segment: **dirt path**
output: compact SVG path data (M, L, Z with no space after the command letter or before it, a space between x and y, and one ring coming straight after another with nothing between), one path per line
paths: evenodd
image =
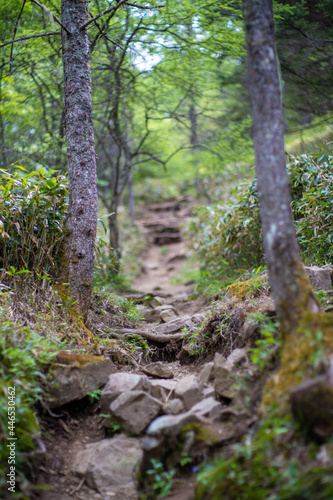
M147 248L142 258L143 271L134 284L133 288L144 293L152 293L163 298L164 304L172 305L180 316L185 315L191 315L203 309L205 305L205 300L199 299L192 301L188 300L194 284L172 284L170 281L177 276L187 257L185 247L181 235L181 226L191 214L188 200L184 199L165 203L146 206L139 222L146 234ZM90 405L78 403L61 410L62 418L51 418L49 415L43 425L48 436L45 441L47 450L37 478L36 483L49 486L51 490L37 493L34 497L39 500L106 500L111 498L115 500L130 500L138 495L126 497L115 495L111 491L109 495L101 495L87 486L86 481L74 475L72 471L72 465L76 455L88 444L99 442L105 438L105 431L102 426L102 419L99 415L99 404ZM191 365L182 366L179 361L174 359L167 364L176 378L180 379L190 374L197 373L202 368ZM184 491L172 498L182 500L190 499L192 494L186 486L186 496ZM143 323L138 327L149 331L153 331L158 322ZM125 365L119 369L134 373L142 373L138 367ZM156 353L161 352L157 349Z
M134 284L135 289L145 292L149 292L160 293L174 299L183 295L187 297L191 292L193 287L191 283L187 284L172 284L171 280L178 276L180 270L186 260L186 249L181 234L182 226L188 219L191 215L191 200L184 198L184 199L158 204L147 205L144 209L139 224L146 233L147 247L142 257L143 263L143 272L137 279Z

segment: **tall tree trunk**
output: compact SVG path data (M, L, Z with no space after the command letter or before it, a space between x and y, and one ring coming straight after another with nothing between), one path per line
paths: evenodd
M62 23L70 33L70 35L62 28L62 46L64 77L65 103L65 119L69 183L69 209L66 224L65 257L62 281L69 284L69 295L79 316L86 320L91 299L94 259L94 249L97 225L98 208L97 201L96 165L91 96L91 77L89 61L89 42L87 30L79 28L87 21L87 2L80 0L62 0Z
M245 21L248 56L248 84L252 107L253 127L253 139L255 148L258 189L264 246L271 288L283 334L295 331L306 311L319 312L319 307L315 299L307 277L300 261L299 253L292 216L290 195L285 161L282 108L276 55L272 0L244 0Z
M128 188L128 204L129 214L132 220L134 221L136 217L135 210L135 204L133 188L133 183L132 172L130 169L128 176L127 186Z
M118 221L117 214L118 209L119 205L119 197L113 197L111 204L111 209L110 213L113 213L109 218L109 238L110 252L112 256L116 256L116 261L113 265L113 269L117 274L120 269L120 263L122 255L122 247L121 238Z

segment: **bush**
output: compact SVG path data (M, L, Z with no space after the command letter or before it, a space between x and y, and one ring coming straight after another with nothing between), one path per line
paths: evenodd
M188 225L185 234L191 248L198 255L202 270L202 285L212 280L220 283L236 271L242 272L251 268L257 268L264 265L264 259L259 212L259 203L255 178L253 182L247 181L238 187L233 200L226 205L216 205L209 207L201 207L197 209L196 216ZM333 179L332 174L333 156L321 155L289 156L288 170L296 230L302 257L305 263L322 265L332 260L333 250L333 227L332 222L333 210Z
M22 173L27 171L21 167L15 167L21 169L20 173L10 173L4 170L0 170L0 211L1 215L0 226L0 268L10 270L14 274L21 271L37 271L44 274L48 273L55 274L60 262L64 232L64 223L68 206L68 191L66 178L62 176L56 176L54 171L47 173L41 167L40 172Z

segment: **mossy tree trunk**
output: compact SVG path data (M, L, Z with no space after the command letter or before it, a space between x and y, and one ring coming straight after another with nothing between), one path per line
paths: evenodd
M251 100L253 123L253 139L255 150L258 194L260 202L260 212L265 253L271 287L283 335L295 332L306 312L319 312L320 308L313 294L310 284L300 260L291 209L291 201L285 159L281 97L276 54L272 0L243 0L248 59L248 86Z
M68 283L67 297L75 304L74 309L85 322L89 308L92 289L94 258L94 249L98 215L96 169L96 163L91 96L91 77L89 61L89 42L87 29L79 28L86 23L88 10L86 1L78 0L62 0L62 22L68 32L62 29L62 48L64 75L65 105L65 126L67 146L69 185L69 209L66 224L66 232L64 266L62 278L62 283Z

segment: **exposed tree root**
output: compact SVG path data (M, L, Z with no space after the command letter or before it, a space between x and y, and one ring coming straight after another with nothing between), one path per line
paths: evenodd
M184 333L174 334L156 334L149 332L141 330L129 329L117 328L113 328L116 334L121 334L126 337L134 335L138 335L148 339L149 340L162 343L166 343L184 338ZM112 336L112 331L111 334Z

